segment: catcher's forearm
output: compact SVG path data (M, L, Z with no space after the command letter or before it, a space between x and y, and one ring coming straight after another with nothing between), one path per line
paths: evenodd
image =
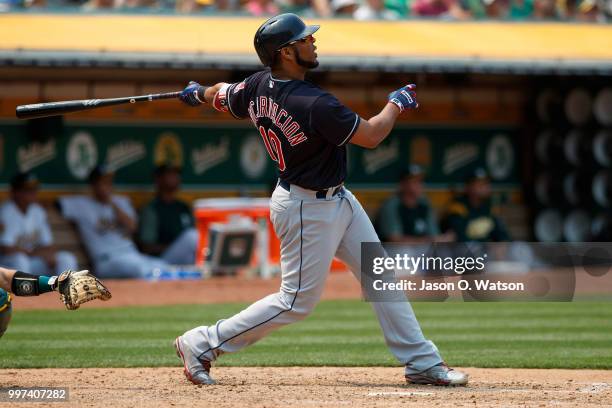
M17 296L37 296L42 293L50 292L54 289L53 285L57 277L40 276L34 275L20 271L13 271L9 290Z
M60 292L60 298L68 310L78 309L81 304L96 299L107 301L112 297L110 291L97 279L86 270L77 272L73 271L66 271L58 276L38 276L26 273L21 271L8 269L0 267L0 283L1 287L17 296L37 296L40 294L57 290Z
M14 270L0 267L0 288L1 288L7 291L11 291L11 283L14 275L16 271Z

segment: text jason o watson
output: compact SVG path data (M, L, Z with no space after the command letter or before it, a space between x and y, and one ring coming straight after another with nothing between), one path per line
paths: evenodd
M381 280L377 280L373 281L373 289L377 291L417 291L422 290L427 291L468 290L499 291L525 291L525 284L521 282L510 282L494 281L487 279L475 279L472 282L462 279L457 282L430 282L423 280L418 284L410 280L402 280L395 282L385 282Z

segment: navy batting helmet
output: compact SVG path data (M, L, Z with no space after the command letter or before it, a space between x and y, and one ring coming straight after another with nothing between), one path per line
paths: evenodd
M307 26L297 15L290 13L286 13L270 18L260 26L255 35L254 40L255 49L262 63L266 66L272 65L275 53L282 48L290 43L301 39L311 35L319 29L320 25L315 25Z

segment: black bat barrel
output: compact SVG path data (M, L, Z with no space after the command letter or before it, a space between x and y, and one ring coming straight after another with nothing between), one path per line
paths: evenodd
M122 104L163 99L177 98L181 92L171 92L167 93L116 98L78 100L42 103L18 106L16 109L16 116L21 119L37 118L50 116L61 115L68 113Z

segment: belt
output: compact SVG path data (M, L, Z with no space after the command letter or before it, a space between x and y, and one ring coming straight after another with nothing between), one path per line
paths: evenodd
M327 189L321 190L311 190L315 195L317 199L326 199L331 192L330 198L342 192L344 187L341 185L336 187L331 187ZM278 185L287 191L290 191L290 184L283 180L279 180L279 184Z

